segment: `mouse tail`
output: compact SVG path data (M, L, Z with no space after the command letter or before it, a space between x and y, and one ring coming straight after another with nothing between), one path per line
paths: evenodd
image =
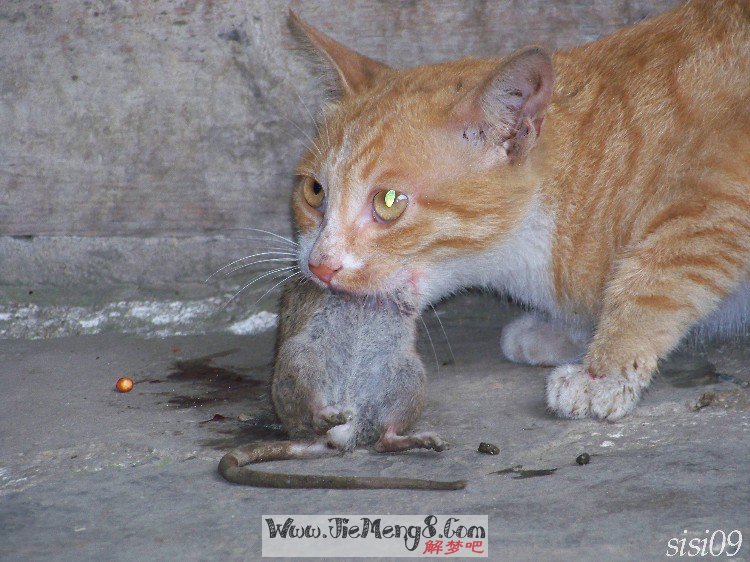
M289 475L252 470L244 466L250 464L280 460L315 458L340 455L341 451L328 445L324 439L315 441L282 441L254 442L234 449L224 455L219 462L218 471L221 476L230 482L237 484L250 486L283 488L302 487L292 483L298 476L304 478L304 475Z
M333 456L341 454L340 450L329 447L324 440L308 442L283 441L252 443L235 449L224 455L220 461L218 469L220 475L230 482L242 485L271 488L366 489L454 490L463 488L467 485L464 480L452 481L438 481L408 478L362 477L273 473L249 469L244 465L270 461Z

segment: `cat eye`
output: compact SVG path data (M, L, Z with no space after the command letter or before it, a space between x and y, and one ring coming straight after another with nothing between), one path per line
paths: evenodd
M308 178L305 182L303 188L303 194L306 201L310 206L316 209L320 209L323 203L325 195L324 191L321 185L318 181Z
M375 219L384 222L390 222L400 217L403 213L408 205L408 197L404 194L392 189L378 192L374 197L373 202L373 212Z

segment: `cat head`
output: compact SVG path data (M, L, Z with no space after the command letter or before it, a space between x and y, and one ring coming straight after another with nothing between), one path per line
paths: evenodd
M534 197L534 170L529 157L540 132L553 86L552 60L541 47L530 46L500 60L468 59L396 70L347 48L318 31L292 13L291 18L325 60L335 76L338 95L324 107L317 135L300 161L297 172L299 178L293 194L293 211L299 234L300 262L303 272L317 283L356 294L389 295L410 285L418 294L427 293L437 277L449 275L465 256L487 250L503 241L519 224Z

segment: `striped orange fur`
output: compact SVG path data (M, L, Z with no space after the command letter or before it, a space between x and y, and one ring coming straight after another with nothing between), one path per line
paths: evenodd
M562 416L617 419L633 408L661 359L668 354L688 331L747 283L750 257L750 0L702 0L693 1L595 42L552 55L535 46L499 59L467 59L397 70L353 52L291 15L335 71L341 94L325 108L318 135L299 165L300 184L293 194L293 207L301 245L300 264L334 270L330 285L345 291L384 295L410 283L425 305L465 286L484 286L508 293L539 311L534 321L505 327L502 347L510 359L562 366L551 373L547 393L550 408ZM385 224L373 217L372 197L390 188L408 196L408 206L400 218ZM325 192L324 207L314 210L301 195L304 182L318 182ZM572 332L589 328L594 332L578 357L570 355Z

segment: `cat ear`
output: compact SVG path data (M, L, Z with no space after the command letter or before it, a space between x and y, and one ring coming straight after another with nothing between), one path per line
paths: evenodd
M458 104L455 111L459 120L468 125L463 132L464 137L474 143L491 142L501 146L511 160L519 158L530 149L540 131L546 110L553 91L554 77L551 56L540 46L529 46L512 54Z
M389 67L384 64L360 54L344 46L316 29L301 18L290 8L289 15L291 21L304 35L316 51L324 55L338 75L338 84L342 93L346 95L359 93L369 88L378 74Z

